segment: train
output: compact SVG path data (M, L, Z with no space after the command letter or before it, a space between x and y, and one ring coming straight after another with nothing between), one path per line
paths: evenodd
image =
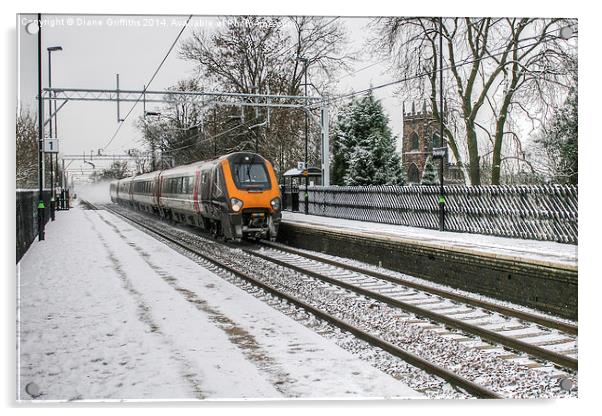
M201 161L165 170L155 171L110 182L110 197L112 202L137 210L149 212L169 221L184 223L198 227L217 237L240 242L243 238L276 240L281 217L282 197L273 166L270 162L259 154L247 152L234 152L211 160Z

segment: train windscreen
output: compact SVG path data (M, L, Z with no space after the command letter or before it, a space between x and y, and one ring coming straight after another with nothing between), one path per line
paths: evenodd
M262 161L247 157L236 160L231 162L234 181L238 189L253 189L262 190L270 188L270 183L267 171L265 165Z

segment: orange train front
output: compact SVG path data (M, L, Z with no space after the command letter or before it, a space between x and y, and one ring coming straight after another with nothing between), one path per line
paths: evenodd
M216 159L199 162L162 171L157 171L112 182L110 188L112 201L138 210L151 212L169 220L192 224L226 239L239 240L244 237L276 239L281 217L281 195L272 164L257 153L238 152L222 156Z

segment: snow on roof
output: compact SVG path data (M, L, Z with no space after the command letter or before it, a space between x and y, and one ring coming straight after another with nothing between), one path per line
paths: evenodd
M292 168L287 171L282 175L286 177L304 176L303 171L296 168ZM321 169L320 169L316 167L310 167L306 170L308 170L308 176L321 176L322 174Z

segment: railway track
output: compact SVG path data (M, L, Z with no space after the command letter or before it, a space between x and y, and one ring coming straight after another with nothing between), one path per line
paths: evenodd
M396 277L327 259L277 244L268 244L261 247L235 247L246 253L283 268L291 270L312 279L317 279L357 295L368 297L408 313L407 318L420 317L411 323L433 330L433 323L440 326L439 335L454 337L460 341L475 341L475 336L488 341L485 345L476 346L481 349L493 348L498 344L514 350L524 352L538 359L552 362L559 366L573 370L577 370L577 359L542 347L543 344L526 342L522 339L538 337L510 337L502 333L528 329L530 324L551 331L562 331L575 337L577 331L567 324L538 316L534 323L526 324L530 315L523 312L500 314L508 308L497 305L486 313L484 307L489 305L485 302L474 300L462 303L461 295L429 287L423 288L415 282L404 282ZM501 394L428 360L381 337L331 314L316 306L258 278L246 268L238 267L209 254L191 242L178 236L169 235L164 231L109 207L104 208L178 247L204 259L219 268L235 275L341 329L429 373L437 376L477 397L492 398L503 398ZM468 338L456 332L450 332L445 328L452 328L472 335ZM508 319L518 320L518 326ZM481 320L479 326L474 322Z
M478 337L495 344L499 344L516 351L525 353L537 359L549 361L569 370L578 370L578 361L576 357L577 343L577 327L573 325L543 316L521 311L403 279L393 275L347 264L312 254L276 243L262 242L265 249L260 251L253 249L245 250L264 259L315 278L323 280L359 294L370 297L412 313L424 319L424 324L428 325L433 321ZM484 342L480 349L490 349L492 345ZM542 366L532 362L531 367ZM474 342L471 338L465 342ZM511 353L507 358L514 358Z

